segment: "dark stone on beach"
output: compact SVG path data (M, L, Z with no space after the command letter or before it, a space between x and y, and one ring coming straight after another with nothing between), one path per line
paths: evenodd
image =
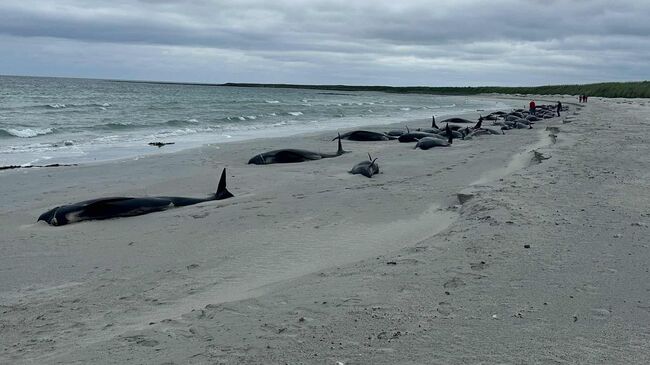
M524 247L524 248L528 248L527 249L531 247L529 244L525 244Z
M387 262L387 265L394 265L398 264L394 261L391 261Z
M155 146L159 148L164 147L162 146L168 145L175 144L175 142L149 142L151 143L147 143L151 146Z

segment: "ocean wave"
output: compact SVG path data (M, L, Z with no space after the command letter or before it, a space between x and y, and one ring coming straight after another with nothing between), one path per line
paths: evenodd
M446 105L441 105L427 106L426 109L438 109L451 108L455 108L456 106L456 104L448 104Z
M151 126L135 124L130 122L109 122L109 123L98 125L91 128L89 129L95 129L100 128L98 129L113 130L124 130L129 129L144 128L149 127Z
M276 100L265 100L266 103L273 104L277 104L281 102L277 100Z
M164 123L167 125L174 126L180 126L193 125L199 123L197 119L191 118L189 119L182 119L184 120L176 119L170 120Z
M112 104L107 102L96 102L92 103L79 104L67 103L50 103L42 105L28 106L26 108L38 108L57 109L61 109L84 108L94 108L98 107L103 110L107 108L112 106Z
M401 108L400 109L400 110L405 111L409 111L412 109L408 107L403 107Z
M215 132L214 128L186 128L173 130L169 130L161 131L157 133L152 137L156 138L161 138L179 136L195 134L205 132Z
M288 112L287 114L294 116L299 116L304 114L301 112Z
M54 130L51 128L45 128L41 129L35 128L24 128L22 129L8 128L6 129L0 129L0 137L5 137L32 138L41 135L45 135L54 133Z

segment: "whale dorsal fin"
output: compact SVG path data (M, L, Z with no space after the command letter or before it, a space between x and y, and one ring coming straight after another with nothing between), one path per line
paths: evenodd
M338 135L338 144L337 155L341 155L345 153L345 151L343 149L341 139L340 132Z
M215 194L215 200L221 200L233 197L235 196L227 190L226 185L226 169L224 168L221 175L218 186L217 191Z

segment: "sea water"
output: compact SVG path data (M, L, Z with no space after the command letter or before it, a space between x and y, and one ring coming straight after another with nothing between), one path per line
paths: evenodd
M219 86L118 81L110 80L0 76L0 166L15 165L37 165L59 163L83 163L135 157L147 154L176 151L208 144L257 138L275 137L322 130L343 130L364 125L375 125L403 122L436 116L439 121L442 117L484 110L508 109L507 102L463 96L444 96L371 92L338 92L334 91L275 88L246 88ZM149 142L174 142L160 149L150 146Z

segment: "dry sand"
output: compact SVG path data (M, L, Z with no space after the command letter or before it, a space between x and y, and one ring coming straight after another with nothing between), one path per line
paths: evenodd
M69 364L197 364L230 363L271 364L376 364L554 363L650 364L650 307L648 227L650 223L649 106L645 100L592 100L580 110L574 103L566 116L538 123L533 130L510 131L504 136L487 136L428 151L412 150L413 144L343 141L348 153L341 157L299 164L261 166L245 165L252 154L288 146L334 152L333 133L215 145L183 152L97 165L2 172L0 203L0 363ZM133 218L85 222L57 228L33 222L38 215L56 205L110 195L165 195L204 196L214 190L222 167L228 167L228 187L237 197ZM370 179L346 172L369 153L379 158L382 173Z

